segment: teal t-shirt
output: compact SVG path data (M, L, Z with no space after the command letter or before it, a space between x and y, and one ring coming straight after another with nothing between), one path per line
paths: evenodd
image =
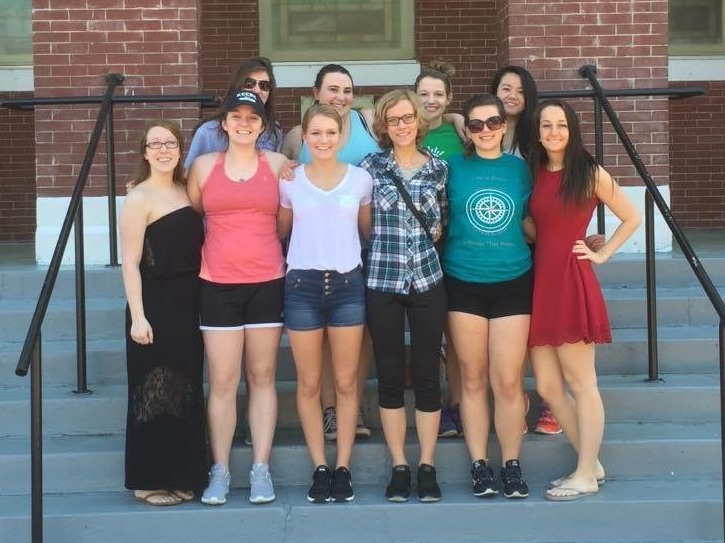
M528 200L531 194L532 182L528 167L524 161L517 157L505 154L496 159L484 159L475 154L469 158L459 155L449 157L449 175L447 189L449 204L449 222L443 257L443 267L446 274L463 281L478 283L492 283L515 279L528 271L532 264L531 253L524 236L522 221L528 214Z
M453 124L443 122L438 128L429 131L421 143L421 146L429 151L431 155L444 160L448 160L452 156L456 154L461 154L464 150L463 145Z

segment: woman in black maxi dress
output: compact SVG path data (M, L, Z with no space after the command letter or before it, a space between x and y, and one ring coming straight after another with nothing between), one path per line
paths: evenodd
M199 299L198 276L204 231L202 217L190 207L180 172L181 136L176 125L167 121L154 121L146 129L142 143L143 163L141 169L149 174L129 192L120 220L123 258L123 274L128 303L126 310L126 333L128 392L125 473L125 487L135 490L134 497L151 505L173 505L192 498L194 492L206 486L205 410L203 392L203 347L198 325Z

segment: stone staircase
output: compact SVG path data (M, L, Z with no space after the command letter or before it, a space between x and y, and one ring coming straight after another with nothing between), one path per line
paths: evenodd
M372 439L355 444L352 466L357 498L350 504L311 505L304 499L311 471L294 404L294 368L285 336L279 358L280 419L271 463L278 499L269 505L253 506L246 501L251 449L238 438L232 450L233 490L225 507L208 507L195 502L171 508L152 508L135 502L123 486L124 429L126 401L123 320L124 303L119 270L99 267L87 270L89 395L75 395L75 314L72 270L62 270L43 330L45 541L51 543L191 542L208 541L261 542L393 542L397 543L532 542L682 542L699 543L723 540L717 323L716 316L681 256L667 254L657 257L660 383L646 382L644 259L640 256L623 255L599 269L613 324L614 343L598 350L598 368L607 417L602 456L609 477L600 494L567 504L549 502L542 497L546 482L572 468L574 455L562 436L526 435L521 458L533 495L524 501L480 500L470 496L467 454L462 440L441 440L436 460L445 500L437 504L389 504L381 497L390 469L377 415L374 374L363 407L374 429ZM13 265L0 262L0 440L0 543L30 542L29 378L17 378L13 371L45 271L29 264ZM725 246L702 258L717 287L725 294ZM411 439L409 461L418 457ZM536 418L537 401L529 417Z

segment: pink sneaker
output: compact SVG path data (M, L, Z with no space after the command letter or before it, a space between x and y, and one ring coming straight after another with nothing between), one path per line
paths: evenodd
M535 427L534 432L539 434L554 435L561 433L562 429L557 421L548 407L544 406L542 409L539 419Z

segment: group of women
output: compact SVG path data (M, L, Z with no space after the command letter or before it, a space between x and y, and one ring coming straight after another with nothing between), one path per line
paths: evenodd
M505 67L497 74L493 93L473 96L464 104L463 117L444 113L451 99L450 66L437 62L425 68L412 90L394 90L377 99L374 110L353 111L352 75L343 66L327 65L319 72L314 88L316 102L284 140L274 117L274 77L266 59L250 59L241 65L223 102L219 118L197 130L183 176L181 162L182 136L175 123L151 121L142 135L140 169L121 214L123 274L127 297L127 350L129 385L126 484L136 498L152 505L172 505L190 500L201 490L203 504L225 504L230 484L229 458L237 417L237 389L244 369L249 399L248 415L253 447L249 501L262 504L276 499L269 464L277 415L275 368L280 335L286 327L297 372L297 409L314 469L307 499L315 503L354 500L350 459L361 424L359 406L372 348L376 364L380 418L392 465L385 498L394 502L409 500L413 480L405 449L407 423L404 399L408 363L415 395L415 425L421 453L415 466L417 499L432 503L442 498L436 475L434 448L446 421L460 424L470 456L473 495L524 498L529 495L519 454L527 402L522 385L527 349L539 391L579 455L575 471L553 481L544 495L554 501L572 500L596 492L605 475L598 457L605 419L594 370L594 344L611 341L605 305L591 263L603 264L638 227L639 215L607 172L584 150L576 112L565 102L551 101L535 106L531 75L520 67ZM584 238L596 201L603 201L622 222L608 240ZM442 408L438 358L445 330L452 405L460 404L460 422ZM494 400L494 423L501 448L501 472L497 478L487 450L490 419L487 394L490 385ZM329 468L324 445L333 421L337 445L334 469ZM205 426L202 386L202 340L208 363L209 387ZM207 430L213 462L207 480L205 446ZM409 330L410 355L406 357L405 322ZM285 259L280 241L290 239Z

